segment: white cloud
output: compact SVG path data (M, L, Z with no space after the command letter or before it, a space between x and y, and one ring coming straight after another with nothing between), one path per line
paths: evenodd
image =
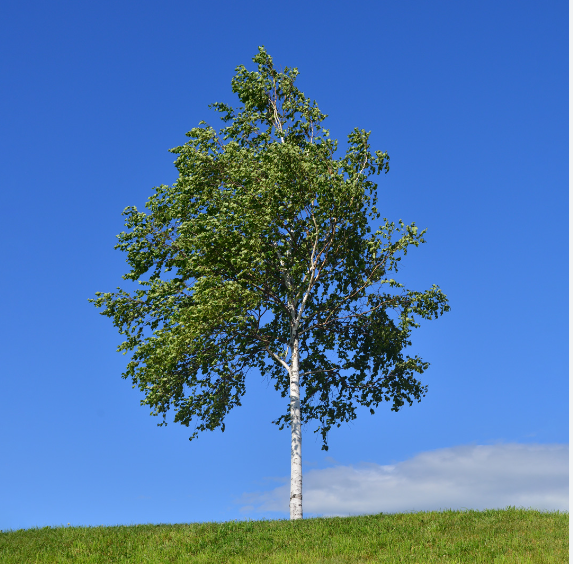
M345 515L452 509L489 509L511 506L549 510L568 510L568 445L520 444L458 446L420 453L412 458L393 465L362 464L355 466L339 466L323 469L313 469L303 475L304 510L307 515ZM244 511L288 512L289 483L269 491L244 494L240 501Z

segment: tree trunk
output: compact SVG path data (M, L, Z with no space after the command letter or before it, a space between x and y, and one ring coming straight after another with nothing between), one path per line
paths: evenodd
M290 500L290 520L303 519L302 502L302 469L301 446L302 441L301 426L300 400L299 377L299 358L298 337L296 337L293 344L291 369L290 374L290 406L291 428L291 477Z

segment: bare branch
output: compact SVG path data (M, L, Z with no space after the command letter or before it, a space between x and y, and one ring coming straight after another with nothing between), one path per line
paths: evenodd
M288 364L275 353L267 346L265 349L269 355L273 358L281 365L290 373L290 368Z
M319 373L323 373L339 371L341 369L339 368L333 368L335 369L321 370L316 370L312 371L300 372L301 377L302 376L306 376L312 374Z

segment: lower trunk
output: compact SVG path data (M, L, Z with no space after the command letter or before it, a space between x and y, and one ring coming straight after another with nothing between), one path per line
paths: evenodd
M292 354L292 361L290 375L290 406L291 428L291 477L290 500L290 519L303 519L302 502L302 469L301 446L302 441L301 426L300 400L299 377L299 360L298 339L295 339Z

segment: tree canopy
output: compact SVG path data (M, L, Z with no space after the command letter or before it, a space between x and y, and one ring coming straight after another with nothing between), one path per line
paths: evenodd
M426 291L408 290L393 277L410 247L426 242L417 226L382 219L377 207L377 186L371 177L390 170L388 153L371 150L368 132L356 128L349 134L347 151L339 157L338 144L322 126L327 116L295 86L298 69L276 70L270 57L262 46L255 58L256 72L239 65L231 85L241 104L237 109L220 102L211 105L224 122L219 132L204 121L187 133L189 141L174 150L179 177L173 185L155 187L144 212L130 206L124 210L126 230L118 235L117 248L126 253L130 269L123 279L138 283L136 289L97 294L93 301L126 338L118 350L133 353L124 373L146 396L141 401L164 419L171 408L176 422L195 427L190 440L203 430L225 429L225 416L242 401L247 371L252 368L272 381L276 390L289 400L274 422L282 428L288 424L314 425L326 448L329 429L355 418L358 405L371 410L388 401L394 411L421 399L428 389L416 378L428 368L428 362L404 352L420 319L432 319L449 310L447 298L436 284Z

